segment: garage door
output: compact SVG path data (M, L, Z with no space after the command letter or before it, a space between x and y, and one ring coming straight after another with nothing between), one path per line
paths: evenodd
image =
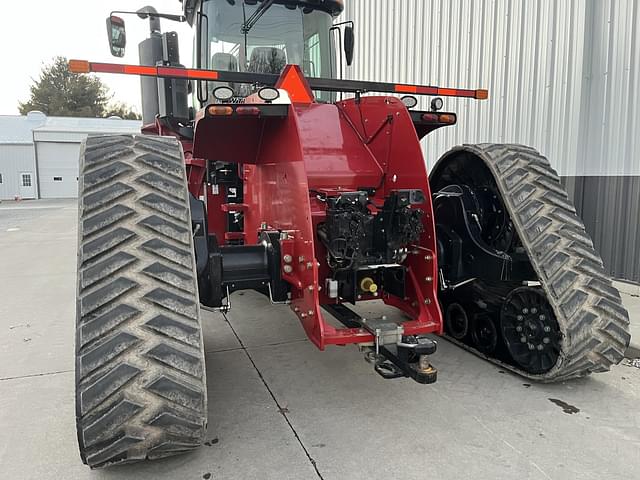
M80 143L74 143L37 142L37 150L38 170L41 198L72 198L77 197Z

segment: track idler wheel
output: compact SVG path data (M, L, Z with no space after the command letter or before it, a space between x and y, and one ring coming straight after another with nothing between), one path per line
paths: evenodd
M531 373L541 373L547 371L556 364L560 350L560 344L561 336L558 324L552 309L543 293L537 289L526 287L514 289L505 300L500 315L501 330L506 347L514 361L521 367Z
M445 318L445 328L448 335L459 341L465 338L469 332L469 320L466 312L463 306L458 303L454 303L449 305L446 311Z

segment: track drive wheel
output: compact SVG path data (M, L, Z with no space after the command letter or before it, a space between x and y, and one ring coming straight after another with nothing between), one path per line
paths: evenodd
M129 135L90 137L83 143L80 158L79 194L79 235L76 346L76 413L77 433L82 460L93 468L115 464L163 457L188 451L199 446L205 433L207 414L206 381L188 193L181 145L174 139Z

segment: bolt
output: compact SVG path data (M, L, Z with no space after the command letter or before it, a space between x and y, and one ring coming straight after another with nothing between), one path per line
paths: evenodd
M296 306L295 308L294 306L294 312L298 313L300 309L298 309L300 308Z
M545 326L544 328L544 332L549 333L551 331L551 327L549 326Z
M517 326L516 329L517 332L520 333L524 330L523 329L522 326Z
M550 338L546 337L544 338L543 339L543 343L545 344L549 344L550 342Z
M523 314L527 314L529 313L529 309L527 308L523 308L522 311Z
M374 297L378 297L379 295L379 293L378 292L374 292L373 295Z
M289 274L293 272L293 268L292 266L287 264L288 265L284 265L283 269L285 273Z
M534 350L535 348L535 347L532 343L528 343L528 346L529 350Z
M357 298L359 300L363 299L362 298L362 295L358 295Z
M433 256L431 255L427 255L424 257L425 261L431 261L433 258Z
M308 288L309 291L313 291L314 289L314 285L309 285Z
M431 276L427 276L426 278L425 276L425 280L428 284L429 283L433 281L433 277Z
M544 348L545 347L541 344L540 343L537 347L538 352L539 351L542 351Z
M544 315L539 315L539 319L542 321L546 320L546 316Z
M313 268L313 262L307 262L306 267L309 270Z
M517 319L518 321L522 321L524 320L524 316L522 315L517 315Z
M426 305L430 305L431 304L431 300L428 298L427 297L424 301L425 306Z
M313 310L309 310L308 313L309 316L313 316L314 315L314 311Z
M416 306L417 308L417 302L415 301L414 300L411 304L411 306L415 308Z
M305 314L304 312L300 314L301 319L302 318L306 318L307 317L306 312Z
M387 320L387 316L385 315L383 315L382 318L383 321L386 321Z
M304 263L305 259L305 257L303 256L299 256L298 259L299 263Z
M535 307L531 309L531 313L534 314L538 313L537 312L537 307L536 309Z
M527 338L524 336L523 335L520 339L521 343L527 343Z
M287 263L291 263L293 259L293 257L289 254L285 254L283 258L284 262Z

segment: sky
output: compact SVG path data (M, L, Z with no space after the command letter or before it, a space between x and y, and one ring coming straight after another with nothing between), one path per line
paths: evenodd
M153 5L159 12L181 14L181 3L177 0L33 0L20 2L0 0L0 16L2 23L0 30L0 43L2 55L2 72L0 76L0 115L18 114L18 102L29 100L29 86L38 78L43 65L50 62L56 56L100 62L139 64L137 44L148 36L148 21L140 19L134 15L119 15L125 20L127 32L127 45L125 57L121 58L111 56L107 39L106 20L112 10L134 11L146 5ZM133 76L104 74L99 76L109 88L115 101L124 102L133 106L140 112L140 90L139 77ZM191 67L192 43L192 33L189 25L162 20L162 31L175 31L179 34L181 57L181 63Z

